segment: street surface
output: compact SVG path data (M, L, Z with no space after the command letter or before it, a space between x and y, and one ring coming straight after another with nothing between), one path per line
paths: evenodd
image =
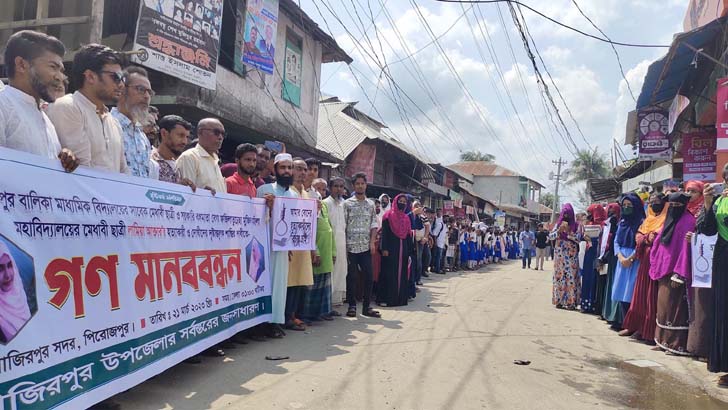
M380 308L384 319L344 318L311 326L306 333L289 331L285 339L239 345L224 358L205 357L200 365L181 364L113 399L125 410L147 409L588 409L593 408L688 409L728 409L728 391L714 387L716 376L707 372L705 363L651 351L650 347L619 336L595 316L554 309L551 305L551 262L545 271L521 270L520 261L472 272L449 273L445 276L432 275L415 301L405 308ZM290 360L268 361L266 355L290 355ZM515 365L514 360L529 360L531 365Z

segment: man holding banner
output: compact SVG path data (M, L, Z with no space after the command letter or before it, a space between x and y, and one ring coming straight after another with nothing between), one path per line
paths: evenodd
M269 336L276 338L283 337L285 334L281 328L286 322L285 312L288 283L289 263L290 253L287 251L271 251L271 261L272 313L271 323L274 325ZM298 198L298 195L290 189L293 181L293 159L291 155L286 153L282 153L277 155L274 160L274 169L276 178L276 182L260 186L257 190L257 196L260 198L270 195L277 197Z

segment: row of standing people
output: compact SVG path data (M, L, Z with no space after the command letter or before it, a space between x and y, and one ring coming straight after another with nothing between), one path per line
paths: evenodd
M550 234L555 240L555 265L552 302L556 307L598 315L622 336L637 339L671 355L690 356L706 361L710 372L728 372L728 269L728 191L717 196L714 185L688 180L680 191L652 194L646 205L637 194L629 193L605 207L600 204L589 205L583 220L576 216L570 204L564 204L555 230ZM690 242L694 234L718 235L712 267L712 282L710 288L692 287L693 273L691 258L703 255L692 255ZM718 379L719 385L728 386L728 374ZM722 175L728 183L728 163Z

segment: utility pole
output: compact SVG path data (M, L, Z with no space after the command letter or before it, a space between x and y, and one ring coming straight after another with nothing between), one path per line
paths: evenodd
M561 169L562 165L566 165L567 163L566 161L562 161L562 157L557 161L552 161L553 164L557 165L557 173L551 178L556 180L553 207L551 217L551 223L554 223L555 221L556 210L559 205L559 187L562 176L561 173Z

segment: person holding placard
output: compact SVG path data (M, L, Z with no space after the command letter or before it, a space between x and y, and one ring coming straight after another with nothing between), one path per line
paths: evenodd
M618 335L623 336L634 336L649 343L654 343L658 282L651 279L649 273L651 265L649 255L656 237L663 227L667 215L666 198L663 193L655 193L650 197L647 216L637 232L636 241L636 256L640 261L631 304L623 323L623 329Z
M273 325L270 331L269 336L276 338L283 337L285 334L280 326L285 323L285 316L286 298L288 285L289 263L289 251L271 251L270 255L272 303L272 317L271 322ZM289 154L283 153L276 156L274 162L274 170L276 178L276 182L260 186L257 190L257 197L262 198L271 195L278 197L298 198L298 195L293 191L289 189L293 182L293 157Z
M691 355L687 350L688 332L688 320L689 316L687 299L686 272L690 273L688 244L685 239L688 232L693 232L695 228L695 218L692 213L687 210L692 197L684 192L679 192L668 195L669 209L663 229L656 239L657 246L653 247L650 257L651 261L650 277L658 282L658 297L656 321L655 341L660 348L668 352L678 355Z
M598 256L601 230L606 222L607 216L606 211L600 204L592 204L587 209L587 221L584 227L584 240L588 243L588 248L585 253L584 258L582 274L581 313L594 313L597 291L597 279L599 275L596 269L596 260Z
M709 337L710 345L708 357L708 370L713 373L728 372L728 270L724 267L728 266L728 190L724 190L721 194L716 193L716 185L710 184L704 188L704 211L699 217L697 223L697 232L707 235L718 235L713 255L712 266L712 281L713 303L708 309L712 316L713 332ZM718 382L719 386L728 386L728 373L719 378ZM728 179L728 163L723 168L724 186Z

